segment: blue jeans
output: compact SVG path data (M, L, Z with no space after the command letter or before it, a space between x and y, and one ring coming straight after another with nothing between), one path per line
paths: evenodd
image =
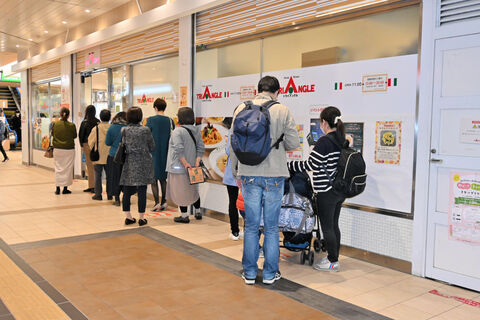
M257 278L258 267L257 263L259 256L259 232L260 221L263 211L264 227L264 240L263 247L265 260L263 270L263 278L269 280L273 278L279 269L278 263L279 259L279 236L278 223L281 206L281 201L284 189L284 177L268 177L242 176L242 194L244 199L245 209L245 223L244 246L242 262L244 271L246 278L251 279Z

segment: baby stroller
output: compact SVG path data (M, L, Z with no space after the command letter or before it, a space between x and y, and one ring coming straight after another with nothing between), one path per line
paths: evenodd
M312 246L313 235L315 234L316 238L313 242L313 247L314 251L320 252L321 250L325 251L324 241L321 236L319 219L314 202L313 191L309 176L306 172L297 172L292 174L285 184L285 188L279 220L279 229L284 235L283 243L282 247L294 252L301 252L300 257L300 263L304 264L307 260L310 266L314 264L314 252L311 250Z

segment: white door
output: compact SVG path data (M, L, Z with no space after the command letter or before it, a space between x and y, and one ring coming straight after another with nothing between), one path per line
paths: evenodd
M480 121L480 34L473 35L437 40L435 44L435 61L433 99L431 145L429 200L427 242L426 276L475 290L480 290L480 243L476 244L452 239L449 234L449 221L448 217L451 176L451 172L475 172L480 174L480 141L475 142L475 138L460 138L471 121Z

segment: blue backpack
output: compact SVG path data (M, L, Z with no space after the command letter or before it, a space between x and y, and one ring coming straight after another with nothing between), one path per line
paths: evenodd
M244 109L239 112L235 118L233 126L233 133L231 139L231 145L234 152L240 163L252 166L260 164L266 158L273 147L279 149L279 143L283 141L284 133L279 137L275 144L271 145L270 128L270 119L269 108L279 102L270 100L260 106L254 105L252 101L246 101Z

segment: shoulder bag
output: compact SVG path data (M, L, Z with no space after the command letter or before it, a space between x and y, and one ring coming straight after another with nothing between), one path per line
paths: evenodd
M118 164L123 164L125 163L126 155L126 150L124 138L125 138L124 128L121 129L121 140L118 147L117 151L114 158L114 162Z
M200 167L202 171L205 178L206 179L212 179L212 177L210 175L208 170L202 160L201 160L199 164L199 169ZM184 128L188 132L194 142L195 148L197 147L197 143L195 138L192 132L187 128L183 126L180 127ZM201 181L204 182L206 181ZM190 173L189 174L190 176Z
M49 158L53 158L53 149L54 151L53 144L53 131L54 125L53 123L51 130L49 132L49 145L47 149L44 154L44 157Z
M96 142L93 148L90 152L90 160L93 162L98 161L100 158L98 146L99 144L99 132L98 125L96 125ZM95 148L96 146L96 150Z

